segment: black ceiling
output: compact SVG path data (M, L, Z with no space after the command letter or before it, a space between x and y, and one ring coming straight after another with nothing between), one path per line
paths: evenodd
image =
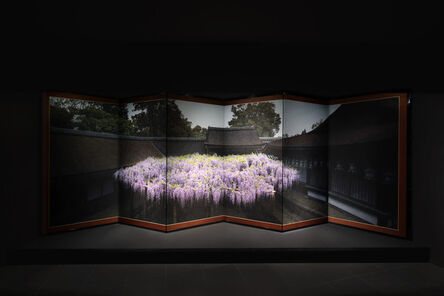
M30 24L24 28L36 27L38 31L27 35L16 32L7 69L9 74L5 85L9 88L31 88L52 89L118 97L139 95L163 91L169 91L204 97L228 98L267 94L284 91L304 95L328 98L382 91L444 91L442 76L438 74L443 68L443 26L442 9L432 2L418 1L414 4L403 1L237 1L231 4L226 1L153 1L138 5L95 4L81 5L77 2L60 1L55 5L40 6L39 25Z
M159 1L144 1L139 5L123 4L99 3L91 1L86 5L80 5L78 1L70 3L65 1L42 7L45 35L52 38L101 40L144 43L275 43L326 44L387 43L407 43L442 38L440 31L443 23L442 9L436 4L440 1L416 1L412 3L405 1L291 1L257 1L250 1Z

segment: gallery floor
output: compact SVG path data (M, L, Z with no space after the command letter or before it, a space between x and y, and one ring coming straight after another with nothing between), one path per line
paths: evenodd
M280 232L223 222L214 224L166 233L122 224L115 224L80 230L47 235L16 250L12 250L9 256L9 264L71 264L78 263L89 264L112 263L229 263L324 262L428 262L429 249L415 244L409 240L328 223L285 232Z
M407 240L333 224L324 224L283 233L228 223L218 223L185 230L166 233L120 224L115 224L45 236L12 253L10 264L0 268L0 295L7 295L296 295L389 295L444 295L444 269L428 262L428 250Z
M326 295L330 296L339 295L444 295L444 269L429 263L292 263L288 264L274 263L272 264L160 264L50 265L5 266L0 268L0 295L136 295L243 295L300 295Z

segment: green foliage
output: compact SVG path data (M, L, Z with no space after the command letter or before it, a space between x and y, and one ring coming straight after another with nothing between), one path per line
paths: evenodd
M122 112L127 112L119 104L109 104L61 98L51 98L50 103L51 126L63 128L118 134L130 134L134 128L129 120L122 116Z
M165 100L142 102L134 103L134 115L128 118L129 111L127 104L122 105L93 102L61 98L51 98L50 102L51 126L64 128L118 134L122 135L152 137L164 137L168 134L169 137L206 137L206 133L207 129L196 126L192 129L191 124L178 107L174 100L169 100L167 104Z
M122 128L131 129L131 126L129 122L121 117L118 112L114 113L109 113L105 111L101 108L94 106L89 106L78 111L77 116L75 122L78 129L83 130L93 131L107 133L119 134L123 134Z
M134 128L133 135L137 136L154 137L162 137L166 136L166 104L164 100L160 101L153 101L134 103L134 110L141 112L132 116L131 121Z
M167 104L165 101L139 102L134 104L134 111L141 111L133 116L132 117L132 121L134 128L134 135L150 137L158 136L179 137L200 137L203 129L195 127L195 129L191 128L191 122L186 119L174 100L169 100Z
M167 137L192 137L191 123L188 119L184 117L181 111L178 107L174 100L168 100L167 116L168 120L167 127Z
M68 110L62 107L58 106L51 106L50 112L51 118L51 125L55 127L71 129L75 127L72 121L73 117L73 114Z
M262 102L258 103L254 103L235 105L232 106L231 110L233 114L233 119L228 123L230 127L255 126L257 132L260 137L272 137L279 132L279 128L281 121L280 115L275 111L275 105L271 102Z
M192 137L205 138L206 138L208 128L203 128L198 125L196 125L192 130Z

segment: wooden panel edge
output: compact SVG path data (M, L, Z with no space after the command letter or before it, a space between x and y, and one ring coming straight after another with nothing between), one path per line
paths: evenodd
M225 216L214 216L216 217L212 217L194 220L182 222L171 224L166 226L166 231L172 231L182 229L190 228L192 227L221 222L225 221Z
M318 218L302 221L285 224L282 226L282 230L284 231L291 230L295 229L309 226L314 225L327 223L328 221L328 217L322 217Z
M407 176L407 119L408 121L407 107L408 101L407 94L400 94L399 99L399 131L398 139L399 137L398 148L398 226L399 232L402 237L406 237L407 235Z
M282 94L278 94L266 96L248 98L238 99L225 100L221 100L206 98L191 97L187 96L171 94L167 94L168 99L176 100L180 100L199 103L211 104L215 105L226 106L238 104L253 103L258 102L278 100L282 100L285 96Z
M224 100L196 97L166 93L162 93L146 96L131 97L122 99L108 98L88 95L57 91L47 91L48 96L67 98L72 99L116 104L123 103L129 103L160 100L166 99L179 100L200 103L210 104L224 106L257 102L279 100L284 99L284 94L278 94L266 96L238 99ZM291 96L292 99L316 103L325 104L325 101L321 100L299 97Z
M190 96L171 94L169 93L165 96L170 100L180 100L185 101L198 103L202 103L216 105L224 106L226 101L207 98L191 97Z
M109 98L93 96L80 94L71 93L67 92L51 91L46 91L47 96L50 97L56 97L67 98L76 100L80 100L98 102L114 104L119 104L121 100L117 99Z
M42 171L42 185L41 183L42 204L41 223L42 221L41 230L42 234L48 234L49 216L49 169L49 149L50 145L49 140L49 96L45 91L42 95L42 111L41 109L42 118L41 122L42 126L42 144L41 149L42 157L41 161Z
M240 104L252 103L259 102L267 101L282 100L284 99L284 95L282 94L275 94L273 95L265 96L246 98L240 99L236 99L228 100L224 101L224 102L226 106Z
M50 233L56 232L73 230L102 225L114 223L121 223L145 228L155 230L164 231L164 232L190 228L220 222L231 222L236 224L252 226L267 229L282 231L282 225L273 223L236 217L222 215L213 217L181 222L168 225L146 221L125 217L120 217L120 216L76 223L51 227L48 229Z
M294 95L288 94L284 94L284 99L287 100L304 102L309 103L325 105L330 105L329 100L325 100L312 98L305 97Z
M163 224L152 222L135 219L124 217L118 217L118 222L124 224L137 226L150 229L162 231L166 231L166 226Z
M68 231L80 229L97 226L102 225L111 224L119 222L119 217L111 217L109 218L108 218L93 220L88 221L69 224L63 225L58 226L48 227L48 232L51 233L59 232L64 231Z
M157 94L146 96L131 97L129 98L120 99L120 103L126 104L129 103L142 102L153 101L166 100L167 96L167 94L165 93L160 93L158 94Z
M406 96L406 93L398 92L388 92L386 93L380 93L367 95L352 97L336 99L330 99L328 103L329 105L344 104L352 103L369 101L376 100L393 98L398 97Z
M225 216L225 220L223 221L244 225L252 226L260 228L269 229L278 231L282 231L282 224L278 224L269 222L266 222L255 220L244 218L229 216Z
M398 229L393 229L380 226L374 225L348 220L332 217L328 217L328 222L352 227L371 231L376 232L387 234L400 237L403 237L403 233Z

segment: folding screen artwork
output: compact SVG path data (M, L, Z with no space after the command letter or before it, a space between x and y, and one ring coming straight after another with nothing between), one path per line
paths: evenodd
M163 230L167 220L166 202L166 172L167 168L166 151L166 114L167 110L165 97L155 95L147 100L143 98L121 103L122 113L122 126L119 136L119 169L114 172L114 176L119 188L119 221L149 227L154 229Z
M402 98L390 97L383 100L375 100L351 103L330 105L330 111L334 109L329 118L328 158L330 163L329 174L329 216L331 221L342 222L346 224L352 221L361 225L374 225L386 229L388 234L399 228L400 219L405 213L399 211L401 201L398 196L406 194L398 191L406 189L402 186L398 186L400 179L399 173L405 174L405 167L399 151L406 148L399 139L402 132L399 128L401 113L399 107Z
M348 99L324 101L283 94L261 97L223 101L168 94L120 100L52 92L44 95L43 160L44 232L53 232L119 222L164 231L169 231L223 221L282 231L323 223L331 222L405 237L406 135L406 94L383 94Z
M121 111L120 104L105 100L99 101L73 99L61 96L50 96L49 101L50 123L49 152L49 183L48 189L50 193L49 205L48 226L53 227L73 224L85 221L116 221L119 214L118 200L119 196L119 190L113 176L114 172L119 166L119 142L118 135L120 131Z
M202 223L222 221L224 213L219 186L217 167L218 158L207 154L205 150L205 141L208 130L211 126L218 127L223 126L223 106L198 102L187 101L180 97L176 98L169 95L167 113L168 118L167 129L167 160L168 164L167 175L167 193L168 197L167 214L167 230L173 230L198 225Z
M284 229L289 229L297 227L326 222L328 218L328 206L327 202L328 194L328 134L329 130L327 121L329 114L327 105L286 99L283 101L284 107L284 136L282 140L282 158L285 165L297 171L298 175L298 183L284 190L283 210L284 217L283 224Z

